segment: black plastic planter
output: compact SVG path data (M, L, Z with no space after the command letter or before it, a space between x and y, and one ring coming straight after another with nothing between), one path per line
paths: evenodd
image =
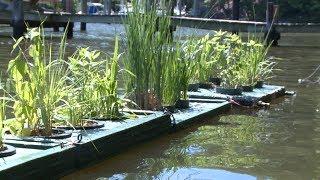
M175 106L177 107L175 108L182 109L186 109L190 107L190 101L188 100L183 100L181 99L177 101Z
M213 88L212 83L199 83L199 88L208 89L212 89Z
M253 92L254 88L253 86L242 86L242 91L245 92Z
M59 129L74 130L72 129L78 130L82 130L97 129L104 127L104 123L94 120L83 120L91 123L90 125L78 126L74 126L74 127L63 125L59 126L55 126L55 128Z
M1 158L14 155L16 153L16 149L12 146L4 144L4 148L6 148L4 150L0 151L0 158Z
M215 85L220 86L222 81L222 79L217 77L210 77L209 80L209 82L213 83Z
M36 138L54 139L65 139L71 137L72 133L61 129L53 128L52 131L53 134L50 136L36 136Z
M195 83L193 84L189 84L188 87L188 91L195 92L197 92L199 88L199 83Z
M237 89L231 88L227 88L217 87L216 90L217 93L229 95L242 95L242 89L238 88Z
M64 129L52 128L52 135L50 136L46 136L40 135L36 136L32 136L22 137L28 139L33 138L38 139L36 138L51 139L65 139L71 137L72 133L65 130Z
M162 107L163 111L171 113L174 113L176 107L174 106L164 106Z
M53 135L51 136L34 136L20 137L9 135L5 136L4 141L5 144L14 145L12 146L24 148L39 149L48 149L57 146L61 144L61 140L63 140L71 137L72 133L62 129L53 129Z
M255 85L255 88L263 88L264 82L265 81L257 81Z

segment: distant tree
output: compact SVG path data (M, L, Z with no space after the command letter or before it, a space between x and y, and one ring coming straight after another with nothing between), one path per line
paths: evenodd
M276 4L280 5L279 17L281 21L288 22L320 22L320 0L269 0ZM240 0L240 15L242 19L261 21L265 21L265 15L267 3L267 0ZM232 10L231 12L232 4L232 0L205 0L204 4L205 12L206 17L213 18L223 18L227 19L231 18ZM189 11L192 9L193 3L194 0L182 0L183 4L186 5L186 10Z
M292 0L282 1L278 0L278 2L280 6L280 16L282 20L299 21L303 22L308 21L315 21L319 22L320 20L320 0L307 0L309 1L303 0Z

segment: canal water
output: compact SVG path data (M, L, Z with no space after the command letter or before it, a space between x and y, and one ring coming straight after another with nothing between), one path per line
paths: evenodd
M288 90L294 90L298 93L294 96L288 96L275 100L268 109L242 110L234 110L229 114L242 114L242 116L235 116L221 119L230 123L217 123L218 117L207 120L182 131L176 132L127 149L122 148L123 152L100 163L64 177L63 179L174 179L271 179L291 180L320 179L320 85L298 85L298 79L306 77L312 73L320 63L320 34L287 34L282 37L280 46L271 50L270 55L280 58L278 62L276 76L272 81L273 84L285 85ZM123 38L123 27L119 25L89 25L87 33L75 32L75 38L69 42L69 52L81 46L90 46L94 49L98 49L111 52L115 33ZM14 41L7 38L0 38L0 61L2 70L4 70L9 59L8 54ZM180 29L178 33L188 34L196 32L191 29ZM197 31L199 35L207 31ZM0 29L0 33L7 32Z

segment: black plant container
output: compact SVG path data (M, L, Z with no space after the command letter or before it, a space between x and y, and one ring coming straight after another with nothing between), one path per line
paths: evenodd
M39 138L54 139L63 139L70 138L72 134L72 133L65 130L64 129L52 128L52 133L54 133L50 136L30 136L33 138Z
M222 81L222 78L215 77L211 77L210 79L209 77L209 82L213 83L215 85L220 86Z
M4 148L6 148L1 151L0 152L0 158L1 158L14 155L15 153L16 155L16 149L12 146L4 144Z
M175 107L178 109L186 109L190 107L190 101L188 100L183 100L181 99L177 101Z
M242 89L240 88L235 88L237 89L233 88L229 88L217 87L216 90L217 93L229 95L242 95Z
M199 83L199 88L208 89L212 89L213 88L212 83Z
M60 129L71 130L75 129L78 130L85 130L98 129L104 127L104 123L102 122L101 122L94 120L83 120L85 121L92 122L92 125L88 126L77 126L73 127L65 125L58 126L54 126L54 128Z
M170 106L172 105L168 106L163 106L162 109L164 112L173 113L174 113L176 107L174 105Z
M252 86L242 86L242 91L245 92L253 92L254 87Z
M195 83L193 84L189 84L188 87L188 91L195 92L197 92L199 88L199 83Z
M255 88L263 88L264 82L265 81L257 81L255 85Z

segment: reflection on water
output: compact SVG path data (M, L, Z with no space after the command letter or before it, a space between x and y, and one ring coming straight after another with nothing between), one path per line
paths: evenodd
M275 100L268 110L242 111L245 116L233 116L222 119L221 123L217 124L215 119L209 120L204 123L195 125L186 130L180 131L128 149L124 153L113 157L101 163L65 177L65 179L95 179L101 177L113 179L289 179L320 179L320 86L302 86L297 84L298 79L307 77L319 64L320 50L319 52L320 42L319 34L305 35L299 35L285 34L280 43L284 46L271 49L271 54L282 59L278 63L278 68L283 69L276 72L277 76L272 83L285 85L288 89L297 91L297 95L292 97L286 97ZM75 39L68 41L69 53L77 47L89 45L94 49L100 49L106 51L112 50L113 38L115 34L123 38L123 27L119 25L89 25L87 33L75 31ZM7 38L0 38L0 65L3 70L10 58L9 54L13 41ZM184 35L194 33L193 29L181 29L177 32ZM199 35L208 31L197 31ZM0 33L5 32L0 29Z

